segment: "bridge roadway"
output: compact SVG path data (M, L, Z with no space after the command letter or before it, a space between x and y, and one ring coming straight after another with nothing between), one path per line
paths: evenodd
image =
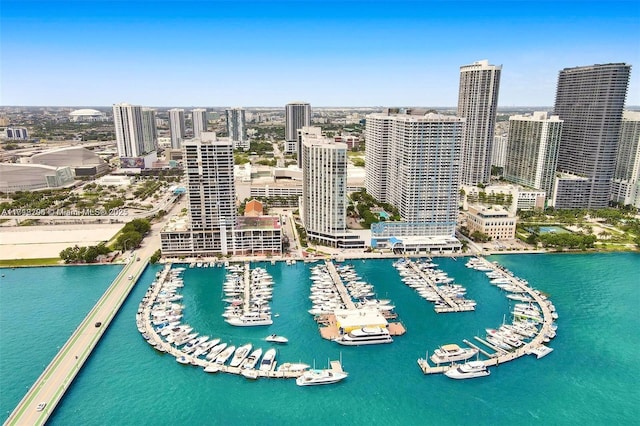
M75 377L97 344L133 287L148 264L149 258L160 244L152 244L147 237L146 244L135 253L142 260L138 261L132 257L110 286L46 368L17 406L7 420L4 426L17 425L41 425L45 423L54 410ZM43 411L36 411L39 403L47 403ZM102 322L101 326L96 327L96 322Z

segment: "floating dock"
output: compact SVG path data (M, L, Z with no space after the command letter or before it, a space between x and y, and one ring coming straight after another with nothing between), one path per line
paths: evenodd
M503 271L496 265L483 258L478 258L494 271L500 270L504 277L508 279L512 285L517 287L534 299L535 303L539 305L543 315L543 320L541 328L531 341L512 351L508 351L496 347L476 336L475 339L481 342L486 346L495 350L496 353L490 354L466 340L463 341L470 346L479 350L490 359L483 361L486 367L499 365L532 353L536 354L536 349L545 348L544 342L548 335L551 335L553 331L551 328L553 321L552 311L550 306L550 302L536 290L530 287L518 278ZM432 374L443 373L448 370L452 366L431 366L426 359L419 359L418 364L424 374ZM551 351L548 347L546 350L542 351L545 355Z

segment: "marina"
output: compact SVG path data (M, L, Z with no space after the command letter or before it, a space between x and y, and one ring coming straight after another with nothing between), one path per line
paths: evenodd
M218 338L211 341L209 336L198 336L198 333L191 333L193 328L180 322L182 306L167 302L176 300L177 290L184 285L181 276L185 268L179 267L172 269L172 265L168 264L159 272L140 303L136 318L138 329L144 339L157 351L175 356L177 363L200 367L207 373L225 373L241 375L248 379L254 380L261 377L290 379L302 376L308 370L308 365L303 368L288 368L276 369L276 351L272 348L265 351L261 348L254 348L250 342L238 347L223 342ZM257 311L264 305L255 301L256 289L273 286L273 281L261 267L251 270L248 263L243 266L228 266L226 286L231 283L234 287L227 287L226 296L234 296L243 295L242 299L236 300L243 309L235 315L225 319L228 324L237 325L229 321L241 317L241 326L253 326L247 318L262 319L267 313ZM275 343L285 343L289 340L282 336L270 335L264 341ZM322 374L332 374L334 367L330 370L314 370ZM290 362L282 365L292 365ZM307 379L306 384L312 384Z
M553 349L543 345L556 335L556 327L553 320L559 316L553 315L555 308L551 302L538 291L530 287L527 282L516 277L510 272L496 263L492 263L482 257L470 259L467 263L467 267L484 272L491 278L491 284L504 284L515 288L518 293L525 293L539 308L535 306L530 301L528 305L516 304L513 312L514 322L512 326L502 325L499 330L493 329L487 329L486 340L477 336L473 338L494 352L490 353L464 339L471 348L464 356L474 351L478 356L481 352L488 359L471 361L461 365L454 363L471 357L457 359L441 355L442 348L438 356L432 356L431 360L437 366L431 366L426 357L418 359L418 364L424 374L434 374L443 373L450 377L458 379L478 377L489 375L488 367L505 363L526 355L533 354L539 359L550 353ZM541 321L535 321L534 325L529 321L536 313L542 315ZM448 349L457 353L463 350L455 345L449 345ZM521 340L528 337L532 339L526 343ZM538 323L542 323L540 329L536 328ZM527 319L526 323L522 323L522 319ZM450 365L441 365L443 362Z
M259 423L267 415L265 409L245 410L246 402L259 397L270 410L283 410L282 425L300 424L318 404L332 411L324 418L335 424L346 424L340 412L343 401L335 394L348 392L356 405L375 399L379 401L360 417L349 420L352 425L382 422L413 424L411 419L427 417L445 425L472 422L482 410L485 424L503 424L507 422L571 424L577 420L590 425L594 416L622 424L631 422L637 412L632 400L618 395L635 395L632 345L622 345L613 364L602 358L613 341L623 341L637 321L632 303L638 288L630 279L638 264L637 254L583 255L516 255L491 257L549 295L561 316L559 333L550 345L556 349L541 361L533 355L491 370L491 376L473 380L454 381L443 376L425 376L415 366L415 360L445 343L471 341L487 327L497 328L510 308L508 299L480 273L464 268L464 260L437 259L439 266L468 287L470 296L480 302L471 325L467 315L439 316L400 281L389 260L357 262L357 270L372 281L382 296L392 298L409 330L407 335L393 344L348 349L317 337L317 325L308 314L308 288L300 284L309 279L304 264L267 266L276 283L272 308L281 315L270 328L227 328L220 315L225 304L220 303L220 285L211 287L210 281L224 282L224 268L195 268L185 271L183 323L189 323L194 329L237 345L251 341L261 347L261 340L271 333L287 336L291 343L279 348L281 360L304 361L336 359L341 349L349 378L334 387L299 388L289 380L258 380L258 384L232 375L212 377L195 368L177 364L174 357L154 350L142 339L133 321L140 301L159 266L150 267L131 294L100 343L48 421L52 426L70 424L98 425L107 422L118 424L122 410L133 411L130 420L138 424L161 423L181 412L200 424L214 417L221 422ZM3 327L3 383L3 409L12 410L48 361L33 360L48 355L56 345L62 345L80 321L56 323L55 316L65 299L60 296L76 289L71 284L83 267L5 269L3 295L15 301L17 293L29 298L23 306L41 314L30 322L33 327ZM488 394L501 401L500 406L488 405L483 397L465 399L463 412L458 397L465 392ZM17 306L5 302L1 314L16 321L22 318ZM41 335L54 324L59 333L51 334L51 343L42 345ZM131 409L134 398L149 407L143 414ZM522 399L522 383L545 392L532 392ZM433 404L407 404L417 398L432 398ZM83 304L77 301L77 309L86 315L93 303ZM46 294L47 305L37 306L36 294ZM64 271L64 282L56 281L57 271ZM300 345L307 335L309 345ZM36 374L28 383L29 371ZM621 380L610 381L612 374ZM207 392L190 391L207 388ZM594 367L585 370L584 363Z

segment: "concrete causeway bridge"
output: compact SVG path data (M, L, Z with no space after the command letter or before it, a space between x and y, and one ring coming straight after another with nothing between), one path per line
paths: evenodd
M148 246L137 251L140 261L132 257L99 300L43 372L20 402L6 421L4 425L40 425L46 422L99 341L105 332L147 265L153 249ZM40 409L43 403L45 408Z

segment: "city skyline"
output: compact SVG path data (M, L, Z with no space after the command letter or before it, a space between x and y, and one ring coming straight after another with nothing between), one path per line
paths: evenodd
M0 18L3 56L1 105L39 106L111 105L125 100L137 105L182 107L215 105L280 106L299 98L317 106L456 106L459 66L485 59L503 68L498 106L553 106L558 73L564 68L618 62L638 66L640 57L637 35L640 31L640 8L637 1L596 2L592 1L478 2L360 1L325 2L277 1L198 1L168 2L76 1L4 0ZM626 106L640 106L640 85L632 70ZM16 66L5 58L29 58L28 66Z

